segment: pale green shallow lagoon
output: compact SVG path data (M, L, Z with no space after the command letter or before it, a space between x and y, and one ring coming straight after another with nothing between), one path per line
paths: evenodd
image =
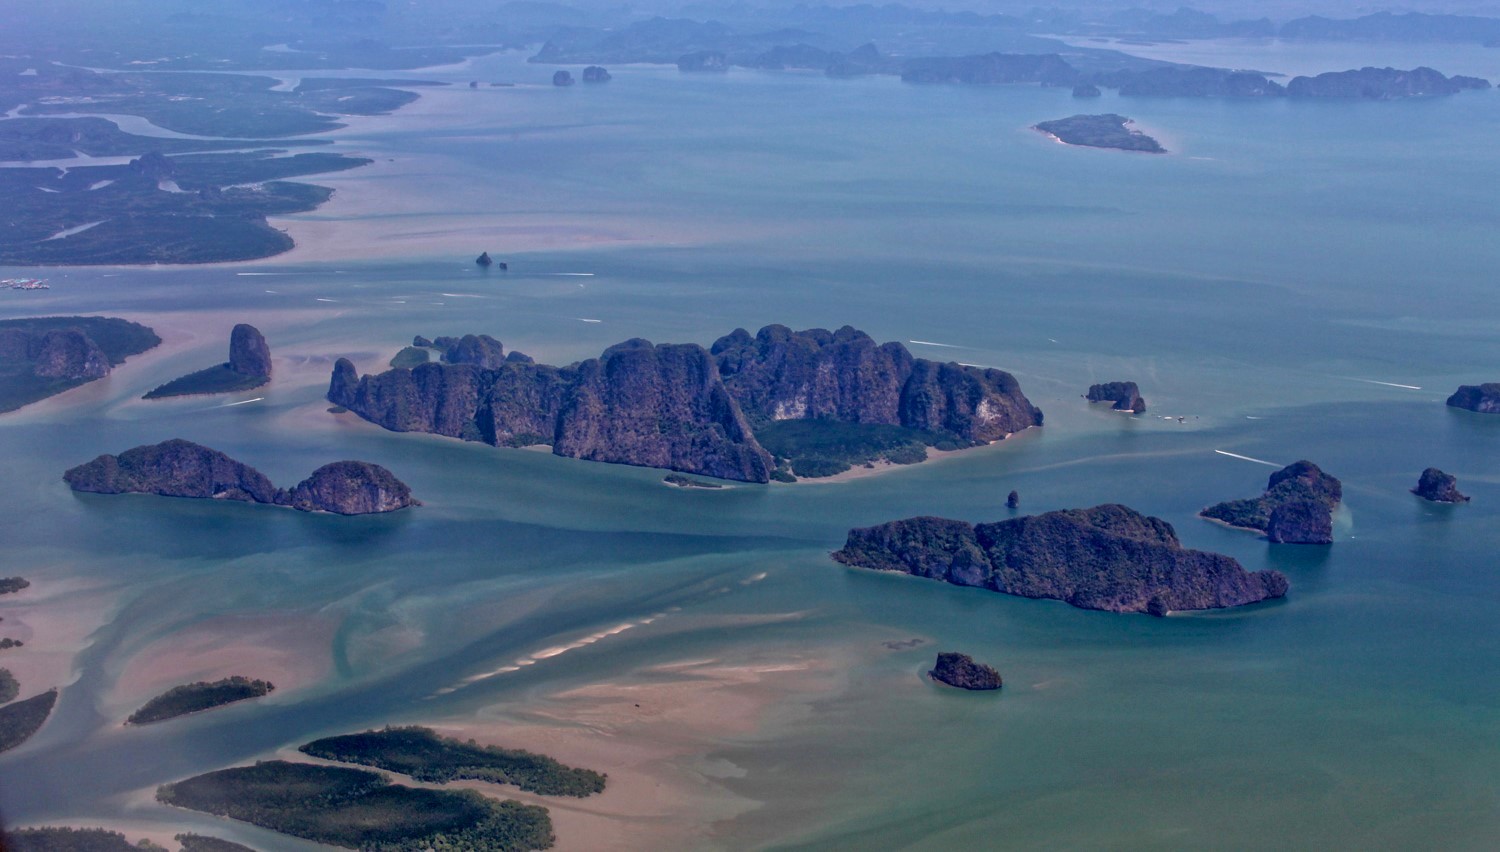
M155 819L283 849L305 845L132 800L122 794L358 727L467 714L669 662L783 648L851 660L847 684L710 754L739 768L717 783L764 806L716 829L722 848L1488 847L1500 829L1499 421L1442 406L1456 384L1497 379L1496 93L1388 105L1105 100L1102 105L1160 129L1172 156L1149 157L1057 147L1025 127L1077 111L1066 90L932 88L747 72L716 79L623 67L609 86L434 92L438 118L424 132L351 128L347 149L418 158L477 212L652 220L663 234L708 225L717 239L513 253L497 243L415 258L170 270L55 270L48 293L6 295L0 313L203 313L202 341L0 423L7 486L0 495L4 573L121 587L120 607L82 655L53 719L31 743L0 758L0 806L11 821ZM1042 431L914 468L842 484L698 491L662 488L659 471L612 467L351 425L318 403L334 356L374 369L413 335L486 332L543 360L567 363L627 337L708 343L734 326L861 326L878 338L937 342L914 353L1012 369L1048 419ZM1286 601L1242 610L1150 620L846 570L825 558L849 528L919 513L996 520L1012 487L1028 512L1120 501L1173 522L1185 543L1289 574ZM331 613L334 672L320 685L159 727L123 731L103 712L113 681L147 642L224 614ZM428 505L393 517L343 519L158 498L73 496L59 473L98 454L171 437L207 442L289 485L323 462L353 456L390 466ZM1271 468L1214 454L1217 449L1282 463L1309 457L1345 481L1346 505L1331 549L1280 547L1194 518L1202 505L1258 492ZM259 324L279 361L263 401L224 409L217 400L133 401L160 382L220 359L229 324ZM937 649L959 648L998 665L1008 684L1000 696L958 695L921 678ZM1079 396L1091 381L1137 379L1153 411L1138 419L1087 408ZM535 652L663 612L658 621L433 698L436 692ZM1428 464L1456 473L1472 505L1427 506L1405 491ZM447 76L544 80L543 71L499 56ZM422 646L386 656L371 637L395 623L421 632ZM482 246L512 262L509 276L481 275L468 261ZM883 641L925 638L915 649L885 650ZM753 625L740 616L800 615Z

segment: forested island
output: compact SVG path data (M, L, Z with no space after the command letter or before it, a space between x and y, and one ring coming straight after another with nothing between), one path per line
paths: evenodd
M419 727L399 727L320 739L301 746L298 751L322 759L370 766L403 774L419 781L441 783L457 780L478 780L515 786L524 791L542 795L584 797L604 791L606 776L590 770L568 767L547 756L526 751L481 745L440 736L430 729Z
M474 792L416 788L395 784L379 772L274 760L211 772L157 788L156 799L165 804L244 821L273 831L346 848L382 850L386 852L421 852L432 849L481 849L505 852L546 849L554 842L548 810L510 800L498 802Z
M52 689L27 699L0 706L0 752L7 751L23 743L38 731L46 720L55 705L58 695L57 689Z
M536 364L527 356L505 355L499 341L480 334L440 340L444 361L361 376L347 358L336 362L327 398L334 404L393 431L427 432L502 446L551 445L554 455L654 467L739 481L758 482L830 475L871 460L920 461L927 445L950 449L988 443L1042 423L1042 413L1026 399L1014 377L1004 371L917 359L900 343L879 344L856 328L794 330L769 325L754 336L741 328L705 348L696 344L654 344L638 338L610 347L599 357L563 367Z
M227 362L181 377L158 387L144 395L145 400L191 395L227 393L254 389L269 383L272 367L269 348L261 332L253 326L239 323L232 329L229 347L229 358Z
M1239 606L1284 596L1289 586L1284 575L1275 571L1247 572L1230 556L1182 548L1171 524L1120 505L1102 505L1087 509L1058 511L980 525L945 518L917 517L850 531L845 546L831 557L848 566L903 573L1025 597L1056 599L1080 608L1122 612L1143 612L1159 616L1175 611Z
M1078 146L1105 148L1152 153L1164 153L1165 149L1153 138L1129 126L1133 120L1117 114L1075 115L1068 118L1037 123L1034 128L1066 144Z
M1259 497L1223 502L1203 509L1200 516L1236 527L1263 532L1272 543L1332 544L1332 513L1342 498L1342 486L1338 479L1325 473L1313 462L1302 460L1271 474L1264 494Z
M286 506L302 511L352 515L391 512L419 504L407 486L381 465L359 461L341 461L322 466L292 489L277 489L261 472L210 448L178 438L153 445L136 447L117 455L105 454L65 472L64 479L74 491L105 494L143 493L164 496L225 500Z
M102 317L41 317L22 319L0 320L0 413L11 411L105 376L129 357L146 351L160 344L160 338L148 327L121 319Z
M158 722L269 694L275 688L270 682L237 676L232 676L213 682L201 681L175 687L162 694L151 699L127 719L127 724L140 725Z

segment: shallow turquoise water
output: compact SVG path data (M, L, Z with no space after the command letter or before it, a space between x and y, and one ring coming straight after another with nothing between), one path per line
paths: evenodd
M607 88L482 90L458 127L433 133L366 131L351 143L371 152L416 155L493 190L485 209L642 218L671 231L706 222L725 237L708 242L510 254L511 274L481 276L464 257L172 270L57 270L52 291L0 300L0 312L204 312L201 345L120 373L58 404L0 419L0 451L9 461L0 514L8 573L85 580L123 588L121 608L93 638L49 725L28 745L0 758L0 805L14 822L134 816L203 827L211 822L129 802L121 794L351 728L470 712L661 663L757 648L860 649L845 688L757 736L724 742L720 755L746 772L722 783L765 806L720 828L721 845L826 848L1341 846L1484 848L1500 829L1500 590L1492 555L1500 545L1500 422L1441 405L1456 384L1497 379L1495 138L1500 100L1494 92L1409 104L1330 104L1104 100L1161 133L1173 156L1144 157L1055 146L1025 127L1078 110L1064 90L937 88L749 72L707 79L623 67ZM731 328L769 323L862 327L881 339L915 340L914 353L1012 369L1048 419L1043 430L927 465L840 485L681 491L661 487L659 473L382 431L333 418L318 404L332 356L348 354L370 370L412 336L485 331L544 360L566 363L629 336L708 343ZM1093 612L840 568L826 558L848 528L919 513L996 520L1012 487L1028 512L1119 501L1171 521L1187 544L1288 573L1293 592L1275 605L1158 620ZM156 728L120 731L102 709L113 680L146 643L220 614L327 613L339 620L330 680L305 691ZM395 517L344 519L153 498L73 496L58 474L99 453L178 436L210 443L288 485L330 459L356 456L390 466L428 505ZM1283 464L1309 457L1345 481L1337 544L1327 549L1283 548L1194 519L1202 505L1258 492L1271 468L1216 454L1217 449ZM221 358L222 332L237 318L259 324L280 360L263 402L225 408L216 401L132 402L159 382ZM1001 696L953 695L922 682L937 645L996 662L1008 683ZM1133 420L1085 407L1079 395L1091 381L1136 378L1153 411ZM437 692L538 650L665 612L657 622L452 692ZM1472 505L1430 507L1405 491L1428 464L1456 473ZM543 80L545 72L500 56L446 76ZM369 637L395 623L422 630L425 644L387 657ZM731 617L789 613L796 619L733 627ZM917 649L883 651L881 641L927 638Z

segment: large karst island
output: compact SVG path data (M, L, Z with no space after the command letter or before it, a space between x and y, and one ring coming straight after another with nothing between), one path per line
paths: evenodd
M180 438L153 445L139 446L116 455L105 454L65 472L64 479L74 491L107 494L139 493L165 496L225 500L286 506L302 511L351 515L389 512L420 504L411 497L410 489L381 465L358 461L341 461L324 465L291 489L277 489L262 473L215 450Z
M772 324L753 335L740 328L706 349L698 344L654 344L638 338L612 346L599 357L562 367L538 364L483 335L434 339L443 361L361 376L347 358L336 362L328 394L329 401L387 429L437 434L503 446L550 445L554 454L581 459L655 467L737 481L758 482L835 474L854 464L921 462L928 446L947 450L986 444L1042 423L1042 412L1027 400L1014 377L1004 371L915 358L901 343L877 344L868 334L849 327L798 331Z
M1183 548L1171 524L1115 503L1086 509L1064 510L976 525L964 521L933 517L917 517L851 530L844 548L831 555L836 561L855 567L903 573L1025 597L1061 600L1076 607L1115 612L1144 612L1163 617L1167 612L1240 606L1284 596L1289 588L1285 576L1275 571L1248 572L1230 556Z
M1332 544L1332 514L1342 498L1342 485L1338 479L1325 473L1313 462L1302 460L1273 473L1262 496L1218 503L1201 511L1201 516L1230 526L1264 532L1271 543L1314 544Z
M1480 413L1492 414L1500 413L1500 383L1486 383L1479 385L1461 385L1446 401L1446 405Z

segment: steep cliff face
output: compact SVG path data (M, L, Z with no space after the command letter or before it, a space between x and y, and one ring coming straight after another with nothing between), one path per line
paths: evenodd
M613 346L600 357L579 364L560 413L554 453L582 459L670 468L735 480L766 482L774 466L768 453L758 445L744 417L728 393L708 352L696 344L658 345L637 339Z
M230 370L247 376L270 377L272 369L270 351L264 337L258 329L248 324L238 324L232 329L228 364Z
M1136 382L1111 382L1091 385L1085 397L1090 402L1113 402L1112 410L1142 413L1146 411L1146 404L1140 393Z
M1470 498L1457 489L1455 477L1439 469L1430 467L1424 470L1420 476L1417 486L1411 490L1422 498L1433 502L1452 503L1469 502Z
M743 481L766 482L776 466L751 429L780 420L822 420L870 426L896 425L953 436L955 443L986 443L1041 422L1041 412L1026 400L1014 378L1005 372L916 360L899 343L878 344L857 329L794 331L771 325L753 337L741 329L719 340L710 352L695 344L659 345L636 339L612 347L599 357L561 368L537 364L516 352L503 357L499 342L483 336L436 339L448 362L360 377L351 362L341 359L334 367L327 399L391 430L430 432L500 445L552 444L554 454L584 459L651 466Z
M1466 385L1461 387L1447 399L1446 405L1482 413L1500 413L1500 383L1486 383L1481 385Z
M110 360L100 347L81 329L57 329L48 331L36 339L33 374L41 378L71 380L93 380L107 375L111 368Z
M129 493L146 493L167 496L222 499L264 503L276 503L278 491L262 473L215 450L181 439L173 439L159 444L136 447L117 455L101 455L92 461L69 470L64 475L65 481L76 491L110 494Z
M787 326L773 325L761 329L754 338L741 328L715 342L711 348L726 386L749 418L756 421L791 419L829 419L843 422L899 424L901 391L912 369L913 357L899 344L878 345L867 334L846 326L833 333L819 328L794 333Z
M208 447L178 438L154 445L140 446L116 455L104 455L65 472L64 479L74 491L109 494L142 493L179 497L217 499L283 505L305 511L323 511L349 515L393 511L420 503L411 497L410 489L386 469L378 465L357 461L338 462L323 466L289 492L276 488L257 470Z
M444 360L452 364L469 364L489 370L498 369L505 361L505 354L501 342L488 335L476 335L468 334L457 340L444 352Z
M969 443L985 443L1041 423L1041 412L1027 401L1014 378L1003 371L916 359L899 343L877 344L868 334L846 326L833 333L821 328L795 332L784 326L774 325L761 329L753 338L742 328L716 341L712 348L727 387L752 423L791 419L826 419L849 423L898 425L917 429L948 432Z
M898 571L1019 596L1061 600L1081 608L1160 615L1172 610L1190 610L1236 606L1283 596L1287 590L1286 578L1277 571L1246 572L1232 557L1182 548L1170 524L1119 505L1104 505L1089 509L1060 511L976 526L939 518L915 518L850 531L846 546L832 557L851 566Z
M1265 493L1261 497L1222 502L1204 509L1199 515L1238 527L1264 531L1273 543L1332 544L1332 514L1342 497L1341 481L1324 472L1314 463L1303 459L1270 475ZM1278 509L1285 509L1277 520L1274 516Z
M362 461L340 461L320 467L286 494L285 502L294 508L304 511L320 511L348 515L370 514L394 511L418 504L411 496L410 488L382 466Z

